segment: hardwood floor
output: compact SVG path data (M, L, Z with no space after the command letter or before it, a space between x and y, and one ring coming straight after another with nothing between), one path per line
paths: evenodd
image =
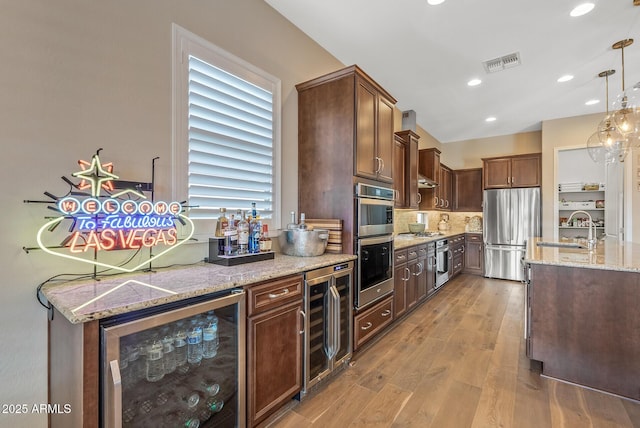
M442 427L447 428L470 427L536 427L640 427L640 404L627 400L539 376L539 368L531 365L525 354L523 331L524 288L520 283L462 275L452 280L437 294L406 317L378 342L354 357L351 366L298 404L294 404L267 425L271 428L306 427Z

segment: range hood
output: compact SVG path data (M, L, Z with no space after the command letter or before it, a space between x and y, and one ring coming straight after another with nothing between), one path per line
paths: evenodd
M429 179L421 174L418 174L418 188L433 188L437 186L439 184L434 181Z

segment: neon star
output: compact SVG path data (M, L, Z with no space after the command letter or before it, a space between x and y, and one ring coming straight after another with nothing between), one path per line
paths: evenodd
M97 154L92 157L91 163L83 160L77 161L83 170L71 174L73 176L83 179L78 187L80 189L91 188L91 195L95 197L99 196L101 187L111 192L114 189L112 180L117 180L119 177L113 174L113 163L101 164Z

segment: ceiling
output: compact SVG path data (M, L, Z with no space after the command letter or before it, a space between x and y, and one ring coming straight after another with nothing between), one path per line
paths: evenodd
M605 79L597 76L602 70L615 69L616 73L609 78L609 100L612 104L622 89L621 51L612 49L613 43L626 38L635 38L635 43L625 48L625 86L630 87L640 80L640 6L633 6L633 0L447 0L442 4L433 7L423 0L264 0L345 65L357 64L396 98L399 110L415 110L418 125L442 143L541 130L541 121L606 111ZM481 62L517 52L522 64L489 74ZM596 3L592 12L572 19L568 13L582 1ZM558 84L557 79L567 73L575 77L568 82ZM473 78L482 79L481 85L470 87L466 83ZM585 102L595 98L601 101L588 107ZM497 118L493 123L484 120L491 116Z

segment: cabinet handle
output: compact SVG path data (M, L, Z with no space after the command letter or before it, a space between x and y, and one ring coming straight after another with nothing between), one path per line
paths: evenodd
M289 292L288 288L285 288L282 292L278 293L269 293L268 297L271 299L273 299L281 297L287 295Z
M300 335L303 335L305 331L306 315L306 314L304 311L300 310L300 313L302 317L302 328L299 332Z
M417 196L418 198L418 203L419 205L422 201L422 197L421 193L418 192Z
M366 322L368 323L366 324L362 326L361 325L361 330L367 330L373 326L374 325L370 322Z
M437 196L434 197L435 203L435 205L433 206L437 207L439 203L438 198Z
M511 177L511 184L515 184L515 178L513 177Z
M407 281L409 281L411 274L411 272L408 267L405 267L405 269L406 277L403 277L402 280L406 282Z
M464 246L460 248L460 252L463 253L465 252L465 247Z
M381 165L380 168L378 172L382 172L384 169L384 160L381 158L379 158L380 164Z
M376 173L380 173L382 171L383 167L383 162L381 158L376 156L375 159L377 163Z
M449 206L449 200L448 199L444 202L446 202L445 208L448 208Z
M420 276L423 272L423 268L424 270L422 263L417 263L417 265L416 265L419 269L420 270L416 273L415 271L413 274L415 276Z
M391 315L391 310L388 309L384 311L379 314L383 317L387 317L387 316Z
M122 424L122 384L120 371L119 367L118 360L111 360L110 363L111 372L113 388L113 414L112 416L114 425L113 426L117 428L121 428Z

